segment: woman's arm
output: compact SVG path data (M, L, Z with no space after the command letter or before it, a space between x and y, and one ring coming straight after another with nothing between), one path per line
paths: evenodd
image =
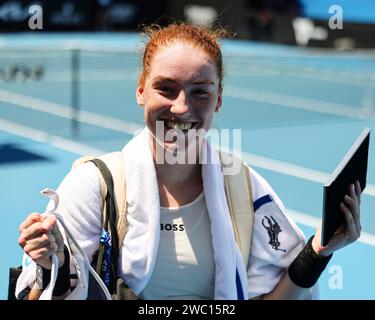
M293 283L289 276L288 272L285 272L281 279L275 288L269 293L261 296L260 299L265 300L303 300L307 298L311 293L311 288L304 288L300 287Z
M308 242L304 248L294 261L273 290L267 294L257 297L264 300L275 299L283 300L284 299L306 299L311 292L311 288L315 283L324 269L330 258L333 253L338 250L357 240L360 236L361 231L360 218L360 202L361 190L359 182L357 181L349 186L348 194L344 198L343 202L340 206L341 210L344 214L346 223L339 228L326 247L320 246L321 232L321 224L318 228L312 240ZM308 282L308 288L305 287Z

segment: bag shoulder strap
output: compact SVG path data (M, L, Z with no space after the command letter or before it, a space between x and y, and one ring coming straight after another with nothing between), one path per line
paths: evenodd
M100 191L101 195L102 207L104 210L105 203L105 199L107 191L107 187L103 178L101 174L99 174L100 184ZM79 158L74 161L71 167L73 169L78 167L83 164L92 160L96 158L95 156L84 156ZM102 216L102 227L104 221Z
M119 152L113 152L99 157L108 167L112 175L114 183L114 196L116 204L117 218L117 230L119 238L119 246L121 246L125 237L127 221L126 212L126 191L125 172L125 168L123 154L120 150Z
M94 159L100 159L105 163L109 170L113 178L114 192L114 197L116 206L117 216L117 222L116 220L119 244L119 248L125 238L127 222L126 215L126 194L125 171L124 161L122 152L118 151L102 155L98 157L90 156L85 156L78 159L73 163L72 167L74 168L86 162L91 161ZM104 180L102 175L99 175L100 179L100 185L102 204L103 210L105 206L105 199L107 192L107 186Z
M120 287L121 292L129 292L127 296L131 296L135 299L136 295L128 288L125 285L121 287L118 286L117 270L117 263L119 255L119 251L124 239L126 231L126 197L125 176L124 161L122 152L113 152L98 157L88 156L82 157L76 160L71 167L75 168L83 163L90 161L93 162L100 172L99 176L100 180L100 190L102 202L102 222L101 224L102 230L109 232L112 240L112 248L110 251L110 262L108 259L108 252L105 254L105 249L106 245L100 241L97 254L93 263L96 264L96 271L100 276L103 264L109 265L109 279L108 274L103 276L108 282L107 286L116 299ZM107 257L103 260L104 255Z
M246 266L248 265L248 263L251 251L251 245L253 229L254 217L253 201L251 181L249 168L246 163L243 162L238 158L223 151L219 151L219 154L222 168L226 166L224 159L228 158L239 163L237 163L240 169L237 174L229 175L223 175L224 179L225 190L235 236L236 240L241 252Z
M101 159L97 158L91 160L99 170L103 179L104 179L107 189L104 205L102 212L102 217L101 240L99 244L98 256L96 260L96 271L100 276L102 269L102 265L105 264L110 266L108 270L109 274L104 275L104 279L108 279L108 288L112 293L115 289L115 280L117 277L117 263L111 263L114 261L118 262L119 252L119 244L117 228L117 207L115 199L114 184L112 175L106 164ZM111 250L105 254L105 248L108 244L107 232L109 232L112 243ZM104 253L106 257L104 262L103 257ZM109 278L106 276L109 275Z

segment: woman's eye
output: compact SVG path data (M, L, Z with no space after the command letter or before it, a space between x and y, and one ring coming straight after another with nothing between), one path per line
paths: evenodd
M200 89L195 89L195 91L194 89L192 93L195 95L199 96L203 96L201 97L206 96L208 95L208 93L206 90Z
M163 93L170 94L172 94L174 92L173 88L169 87L167 87L161 86L163 87L159 87L158 90Z

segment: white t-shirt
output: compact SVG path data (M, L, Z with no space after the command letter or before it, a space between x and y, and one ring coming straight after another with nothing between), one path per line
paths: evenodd
M251 252L247 269L249 298L268 293L274 288L288 267L304 246L304 235L297 226L285 213L285 208L276 194L264 178L259 175L256 171L250 168L254 205L255 209L254 224ZM97 250L100 238L101 218L102 211L101 207L100 186L99 179L96 167L91 163L85 163L71 171L63 180L57 190L60 200L57 212L64 216L64 220L70 231L80 244L90 261ZM118 263L119 275L123 276L125 271L121 269L122 264ZM212 250L212 246L207 246L207 251ZM158 260L164 256L158 256ZM208 262L208 268L212 268ZM195 293L198 298L199 294Z
M213 249L210 233L210 223L203 191L197 198L190 203L176 208L167 208L161 207L160 218L160 240L154 269L150 280L147 285L141 293L140 298L148 300L163 299L185 299L189 300L196 299L213 299L214 295L214 283L215 269Z

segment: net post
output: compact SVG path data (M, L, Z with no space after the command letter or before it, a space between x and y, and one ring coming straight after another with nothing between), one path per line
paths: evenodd
M80 48L73 48L71 51L71 68L72 72L71 87L71 101L72 113L71 117L72 119L71 123L72 135L76 138L79 134L79 114L80 104L79 93L80 71Z

